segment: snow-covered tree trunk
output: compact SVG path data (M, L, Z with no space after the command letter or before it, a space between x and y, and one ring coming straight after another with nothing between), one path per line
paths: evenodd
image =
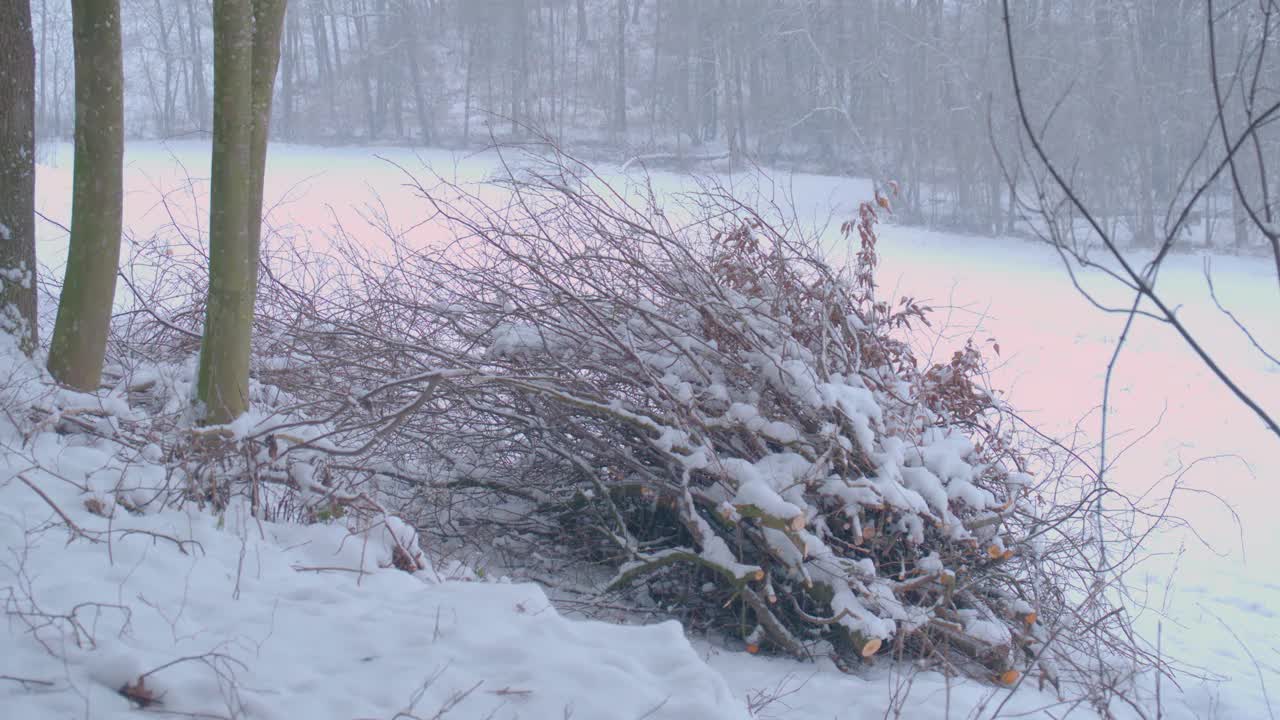
M0 330L19 334L26 352L33 353L38 341L36 306L34 222L34 123L35 57L29 0L0 0L0 105L4 110L0 114Z

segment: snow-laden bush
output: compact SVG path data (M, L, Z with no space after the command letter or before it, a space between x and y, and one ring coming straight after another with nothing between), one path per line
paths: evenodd
M385 223L391 251L381 254L340 234L322 254L288 250L263 262L255 374L288 391L327 430L305 436L284 422L270 435L288 452L327 451L332 470L379 479L383 500L416 506L422 529L478 536L531 558L579 561L609 569L603 591L642 597L686 623L738 635L748 646L805 656L829 653L846 661L893 653L1012 683L1028 668L1055 682L1055 665L1076 662L1080 647L1127 647L1080 537L1096 498L1067 480L1060 458L1035 445L985 383L983 354L972 341L937 363L915 350L931 311L908 297L892 303L875 294L876 222L891 200L879 195L841 229L854 257L839 265L777 207L759 212L716 185L659 202L649 186L613 187L568 157L556 155L507 176L507 187L487 198L449 184L418 188L454 238L446 247L407 247ZM180 347L193 330L172 325L197 314L151 301L151 343Z

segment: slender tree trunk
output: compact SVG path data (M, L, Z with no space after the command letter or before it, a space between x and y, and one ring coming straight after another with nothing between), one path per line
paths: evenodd
M318 2L313 1L311 19L313 39L317 55L317 69L320 80L324 86L329 111L330 129L336 133L340 131L337 113L336 92L337 80L329 49L329 42L324 20L323 10Z
M679 147L682 132L688 135L694 144L699 142L690 97L690 82L691 58L694 52L694 44L696 40L692 15L693 11L690 0L680 0L677 9L677 21L681 28L680 32L681 40L678 55L676 97L676 112L680 126L677 132L677 143Z
M22 350L30 356L38 345L35 244L34 239L34 160L35 56L29 0L0 0L0 108L0 189L0 265L0 330L17 335Z
M253 270L256 281L258 249L261 234L266 158L274 87L279 66L284 17L288 0L254 0L255 11L252 80L252 106L253 118L250 172L251 194L248 221L254 259Z
M194 94L188 59L192 57L187 27L183 20L182 5L176 5L174 12L174 26L177 39L177 81L175 91L175 97L180 89L181 95L181 107L185 111L187 121L184 126L189 129L191 125L191 110L194 106ZM175 99L175 109L178 103Z
M528 35L528 16L525 0L515 0L513 12L515 13L515 38L516 48L511 99L511 132L513 136L523 135L522 127L528 121L524 116L525 103L528 85L528 55L527 51Z
M329 27L332 38L331 43L331 47L335 76L341 76L342 72L341 47L339 39L337 24L337 14L333 9L332 2L326 2L329 18Z
M283 104L282 113L282 135L286 138L292 140L295 135L294 106L295 102L297 66L298 62L297 53L297 12L286 12L286 28L281 56L281 79L282 83L280 97Z
M1244 189L1231 184L1231 216L1233 232L1233 244L1235 249L1242 250L1248 247L1250 243L1250 221L1242 194Z
M46 92L47 58L48 13L46 0L40 0L40 20L39 61L39 96L37 126L41 134L48 134L48 97Z
M420 142L425 145L432 141L432 132L429 109L426 100L421 76L420 55L417 40L418 26L411 0L402 0L402 16L405 26L403 34L406 45L405 49L414 99L420 134ZM463 114L469 115L471 70L472 58L469 54L467 62L466 77L467 86L466 107ZM467 131L465 126L470 117L464 119L464 142Z
M616 27L617 32L616 65L617 74L615 88L615 130L621 134L625 134L627 130L626 93L626 34L627 12L626 0L618 0L617 8Z
M478 31L472 28L467 46L467 56L465 74L464 107L463 122L463 143L464 147L469 143L470 120L473 94L473 79L475 59L475 48Z
M196 126L202 129L210 127L208 90L205 75L204 56L201 30L196 14L194 0L187 0L187 14L192 51L191 60L192 83L195 91L195 104L191 110Z
M160 0L155 1L155 17L158 28L158 37L160 48L160 53L163 59L163 84L161 89L159 122L162 136L167 137L171 136L174 130L176 109L175 89L173 81L174 69L174 57L169 42L169 33L170 21L165 17L164 6Z
M272 92L279 59L285 0L214 0L215 56L215 107L210 209L210 278L205 331L201 347L196 396L203 406L203 421L209 424L223 424L234 420L248 408L250 350L262 217L263 184Z
M662 23L663 9L661 0L657 0L654 7L654 19L653 52L650 79L650 93L649 132L651 145L656 143L657 111L660 100L659 73L662 42L664 29Z
M351 8L354 19L353 23L356 37L355 50L357 54L361 99L365 112L365 122L367 129L367 138L374 139L380 135L381 125L375 102L371 73L372 54L368 37L368 26L363 5L352 0Z
M377 49L367 57L374 75L375 87L374 95L375 99L376 122L380 132L384 129L387 123L387 114L390 101L390 69L392 64L389 60L388 50L394 46L388 23L388 10L386 0L377 0L374 5L374 13L377 19L374 29L370 30L366 22L366 31L376 34L374 41Z
M72 0L75 65L75 151L70 248L48 359L48 367L54 378L64 385L87 392L99 388L111 318L122 231L123 101L123 73L119 0Z

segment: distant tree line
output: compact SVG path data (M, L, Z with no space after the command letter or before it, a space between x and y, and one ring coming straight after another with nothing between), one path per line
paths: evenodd
M679 157L748 157L758 162L899 180L905 192L900 211L912 220L985 232L1011 230L1015 217L1007 174L993 146L1016 148L1018 136L1010 99L998 1L980 0L294 0L287 9L272 131L278 139L314 143L388 142L455 146L524 135L532 127L572 146ZM1053 107L1050 141L1072 152L1077 183L1097 193L1102 216L1139 244L1152 243L1161 211L1175 198L1184 168L1194 165L1214 108L1208 89L1204 0L1029 0L1014 7L1016 31L1028 50L1023 61L1028 91L1038 106ZM123 0L129 135L167 138L211 130L212 37L210 0ZM46 137L70 133L69 12L59 0L36 0L34 23L39 58L37 131ZM1219 8L1220 73L1233 74L1248 42L1269 41L1258 25L1273 22L1254 1ZM1252 242L1226 184L1205 199L1204 217L1226 229L1219 243ZM1262 58L1274 67L1276 52Z

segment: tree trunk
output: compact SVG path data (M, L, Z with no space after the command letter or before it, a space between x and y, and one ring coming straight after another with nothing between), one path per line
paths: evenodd
M627 130L626 95L626 33L627 11L626 0L618 0L616 21L617 39L616 55L617 71L615 90L615 130L624 136Z
M12 333L19 338L20 347L30 356L38 345L34 227L34 158L35 56L29 0L0 0L0 86L0 152L0 236L0 330Z
M196 396L203 406L203 422L222 425L239 417L248 407L250 345L256 288L266 150L272 92L279 59L285 0L214 0L215 57L215 107L210 206L210 278L205 331L201 348Z
M251 191L248 221L254 261L252 267L256 282L258 249L260 243L264 194L265 167L274 87L280 60L281 43L287 0L256 0L254 4L254 30L252 76L252 108L253 118L250 175Z
M464 147L469 143L470 121L473 91L473 76L475 60L475 50L477 30L472 29L467 44L467 57L465 70L463 128L462 142Z
M40 40L38 77L39 85L37 126L41 134L48 135L48 96L46 92L47 60L48 13L46 0L40 0Z
M1229 185L1231 189L1231 216L1233 232L1233 245L1236 250L1246 249L1250 243L1250 219L1246 210L1243 195L1244 189L1233 183Z
M194 0L187 0L187 14L192 51L191 60L192 83L195 91L195 105L190 111L197 127L202 129L209 127L209 106L204 68L205 59L201 34L201 29L196 17Z
M282 65L281 72L282 84L280 98L283 104L282 113L282 134L284 138L291 140L295 137L294 107L295 103L297 66L298 62L297 43L298 30L297 23L298 12L286 13L287 28L285 34L281 56Z
M123 73L119 0L72 0L75 65L75 149L70 248L48 359L48 368L56 381L81 391L95 391L100 383L113 305L121 239L124 141Z
M515 41L516 45L515 64L511 97L511 134L517 137L523 135L523 127L527 122L524 113L528 83L528 20L525 0L515 0L513 11L515 15Z
M418 120L420 143L429 144L432 140L432 131L429 110L425 96L419 63L421 55L417 44L418 24L411 0L403 0L402 5L402 16L404 23L403 35L405 42L405 49L414 99L416 115ZM467 92L465 113L469 115L471 68L472 59L469 54L467 62ZM464 125L469 121L469 117L464 119ZM464 126L464 139L467 132Z
M367 138L375 140L381 133L381 124L374 95L371 74L372 54L368 37L369 32L364 6L353 1L351 7L356 38L354 47L358 65L361 101L364 107Z

